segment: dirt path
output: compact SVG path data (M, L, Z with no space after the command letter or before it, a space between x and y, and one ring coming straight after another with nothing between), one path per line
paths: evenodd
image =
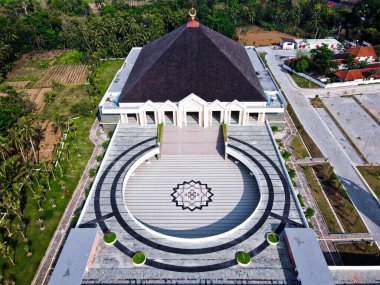
M257 47L263 46L267 46L280 43L280 37L291 38L297 38L295 36L280 32L276 31L267 31L255 26L251 26L253 27L238 28L237 32L240 43L247 45L253 45Z

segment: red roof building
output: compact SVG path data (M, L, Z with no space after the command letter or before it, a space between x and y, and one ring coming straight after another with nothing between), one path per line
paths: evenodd
M374 61L378 59L378 57L373 47L371 46L358 46L360 47L355 47L348 49L344 52L349 53L356 57L354 58L359 61L363 61L368 60L366 61L370 62Z
M376 79L380 79L380 67L374 67L376 68L371 67L371 68L358 69L346 70L339 71L335 73L335 76L344 82L349 81L365 80ZM376 73L371 75L371 74L372 69L378 71Z

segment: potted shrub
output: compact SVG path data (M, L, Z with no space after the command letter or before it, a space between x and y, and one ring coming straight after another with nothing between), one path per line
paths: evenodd
M269 244L273 245L277 245L279 243L280 239L279 235L277 233L273 232L269 233L267 236L267 240L269 243Z
M248 266L251 262L251 258L248 253L247 253L243 251L239 251L241 252L237 252L236 257L236 259L239 265L244 266Z
M115 243L117 239L117 237L116 233L112 232L107 232L106 234L105 232L103 239L106 245L111 245Z
M135 253L132 258L133 264L136 266L142 266L146 261L146 257L144 253L140 251L139 251Z

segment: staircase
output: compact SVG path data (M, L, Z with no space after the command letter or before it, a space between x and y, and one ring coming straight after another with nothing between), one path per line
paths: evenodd
M224 145L222 131L219 125L206 128L204 128L198 125L189 125L182 128L175 126L165 126L161 151L161 156L170 155L223 155L224 149Z

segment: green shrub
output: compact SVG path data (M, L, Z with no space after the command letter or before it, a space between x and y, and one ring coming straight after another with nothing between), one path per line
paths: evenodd
M57 98L58 92L54 91L48 91L50 92L46 92L44 95L44 102L47 104L52 103L54 100L56 96Z
M56 80L54 80L52 81L53 89L57 90L56 89L62 88L61 87L64 85L62 83Z
M102 147L105 149L107 149L110 143L110 142L108 139L106 142L105 140L102 144Z
M282 157L286 160L288 160L291 156L292 155L289 151L286 151L282 152Z
M305 206L302 195L300 194L298 194L297 197L301 206L301 207L305 207Z
M288 173L291 179L295 178L296 176L296 171L294 169L290 169L289 168Z
M95 177L97 173L97 169L93 168L94 169L90 169L89 174L90 177Z
M145 254L143 252L139 251L135 253L132 258L134 264L143 264L145 262L146 258Z
M236 259L240 264L247 265L251 262L251 258L248 253L241 251L236 254Z
M99 163L100 162L103 160L104 156L104 154L101 154L97 156L96 159Z
M157 140L161 145L163 138L164 125L163 123L159 123L161 124L158 124L158 135Z
M309 207L310 208L307 208L305 212L304 211L305 216L307 219L311 219L314 215L315 214L315 210L314 209Z
M280 129L279 128L278 126L271 126L272 132L276 132Z
M106 234L105 232L103 239L105 243L111 243L115 241L117 237L116 233L112 232L107 232Z
M223 134L224 142L227 143L228 139L228 126L227 124L223 122L222 125Z
M74 50L75 51L71 51L67 52L59 58L59 63L64 64L73 64L80 63L83 61L84 57L83 53L82 53L78 51Z
M279 243L280 239L279 235L276 233L272 232L268 234L267 237L268 242L270 242L274 244L275 244Z
M82 99L82 100L74 104L70 109L71 114L75 116L85 116L93 112L93 107L90 100L87 97L86 99Z

